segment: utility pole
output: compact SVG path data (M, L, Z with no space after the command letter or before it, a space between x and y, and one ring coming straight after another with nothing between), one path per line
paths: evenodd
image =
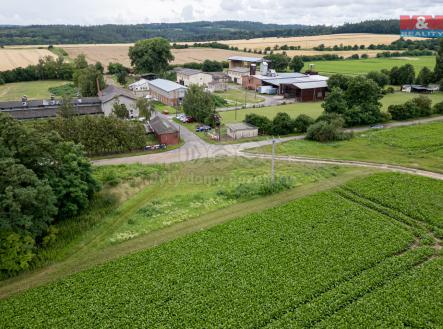
M271 175L272 185L274 185L275 181L275 145L276 141L275 138L273 138L272 143L272 164Z

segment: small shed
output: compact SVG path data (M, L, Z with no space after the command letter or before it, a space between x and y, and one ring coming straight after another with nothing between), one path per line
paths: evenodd
M258 136L258 128L254 126L247 123L241 122L243 123L237 123L227 124L227 135L233 139L237 139L254 137Z
M154 117L149 123L151 130L157 138L160 144L170 145L174 145L179 144L180 140L180 135L179 131L173 124L168 121L163 119L159 116Z

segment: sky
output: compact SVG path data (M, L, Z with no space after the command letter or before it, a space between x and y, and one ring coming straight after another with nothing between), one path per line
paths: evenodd
M162 22L187 22L203 20L215 21L220 20L240 20L257 21L266 23L315 25L319 24L334 25L371 19L397 18L401 15L443 15L443 0L372 0L314 0L302 1L280 0L143 0L132 0L124 2L120 0L77 0L73 1L47 0L0 0L0 25L13 24L21 25L40 24L76 24L85 25L155 23Z

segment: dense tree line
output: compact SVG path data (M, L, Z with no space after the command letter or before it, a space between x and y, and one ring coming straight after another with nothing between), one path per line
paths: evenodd
M94 65L87 63L85 55L80 55L71 63L66 63L62 56L55 59L50 56L40 59L38 65L30 65L24 68L20 67L12 70L4 71L0 72L0 84L17 82L47 80L73 80L74 89L69 87L64 91L71 93L75 90L75 93L79 92L81 96L86 97L97 96L99 86L102 90L105 86L103 75L104 71L103 65L99 62Z
M146 143L146 134L142 122L122 120L116 117L92 116L78 116L66 119L60 117L53 120L39 121L35 123L35 128L40 131L56 131L65 141L71 141L75 143L82 144L88 155L95 155L119 153L137 150L142 150Z
M57 230L51 225L57 222L65 221L78 214L87 207L95 191L99 189L98 183L93 179L90 161L84 156L83 149L80 145L65 141L55 131L45 130L35 130L4 114L0 114L0 169L2 173L0 180L0 276L10 275L29 267L39 248L49 245L56 237Z
M373 50L410 50L408 51L417 50L430 50L434 51L438 50L438 39L414 40L400 38L392 42L388 45L384 44L378 44L376 45L372 44L366 47L365 45L345 45L341 44L330 47L326 47L323 43L318 46L312 48L315 50L320 51L339 51L362 50L366 49Z
M183 23L161 23L130 25L104 25L90 26L68 25L43 25L21 26L0 26L0 45L57 44L102 43L119 43L136 42L137 40L156 37L163 37L175 42L182 41L191 41L198 42L202 41L257 38L264 37L282 37L342 33L363 33L396 34L399 30L399 20L376 20L357 23L348 23L338 27L321 25L314 26L265 24L256 22L240 21L199 22Z
M55 59L49 56L39 60L38 65L30 65L24 68L20 67L10 70L0 72L0 83L6 83L41 80L72 80L74 71L74 67L71 63L66 63L62 57Z

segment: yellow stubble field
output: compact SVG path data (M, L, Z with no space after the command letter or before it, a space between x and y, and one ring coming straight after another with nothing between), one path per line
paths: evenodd
M55 55L46 49L30 48L0 48L0 71L10 70L19 67L25 67L29 65L34 65L38 63L39 59L48 56L53 56Z

